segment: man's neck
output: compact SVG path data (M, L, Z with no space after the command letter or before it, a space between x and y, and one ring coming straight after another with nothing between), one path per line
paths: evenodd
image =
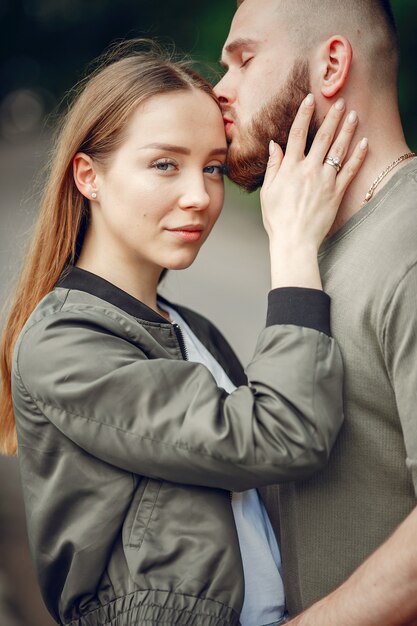
M350 185L344 196L334 222L328 234L332 235L340 228L362 207L367 193L375 180L387 167L402 155L411 151L403 138L395 143L385 143L389 148L384 151L377 148L375 144L372 144L372 140L369 141L369 151L366 160L356 178ZM381 181L376 188L374 193L376 194L381 191L388 182L388 180L409 162L405 160L395 166Z
M352 142L353 147L363 136L368 136L369 148L364 164L346 192L329 234L333 234L338 230L363 206L364 199L372 184L383 171L400 156L410 151L405 140L399 119L390 125L387 119L384 125L375 126L369 125L364 129L360 122L357 134ZM409 161L405 160L394 167L381 181L375 189L375 194L381 191L393 175Z

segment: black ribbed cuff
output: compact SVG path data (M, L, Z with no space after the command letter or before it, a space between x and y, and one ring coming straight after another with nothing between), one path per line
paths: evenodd
M320 290L307 288L291 287L284 287L271 290L268 295L268 307L266 325L267 327L275 324L290 324L314 329L322 332L330 336L330 298L327 294Z

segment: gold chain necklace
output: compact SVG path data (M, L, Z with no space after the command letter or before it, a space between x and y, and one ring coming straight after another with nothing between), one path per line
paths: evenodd
M409 152L402 155L392 162L387 168L382 171L374 181L368 190L364 199L361 206L363 206L371 199L376 188L386 175L393 169L401 162L408 159L415 157L417 154L413 152Z

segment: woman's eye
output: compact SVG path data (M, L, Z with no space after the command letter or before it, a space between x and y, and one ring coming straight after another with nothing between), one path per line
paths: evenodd
M225 176L225 166L223 165L209 165L211 166L206 166L203 171L209 174L213 174L221 176Z
M152 164L152 167L160 171L166 172L170 171L174 171L176 168L176 164L170 161L157 161Z

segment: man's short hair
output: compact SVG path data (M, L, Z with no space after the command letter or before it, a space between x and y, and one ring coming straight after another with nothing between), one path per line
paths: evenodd
M309 50L322 39L335 35L344 35L351 41L355 55L359 56L368 70L369 77L373 84L386 88L388 84L397 85L399 49L398 35L393 11L389 0L276 0L277 16L293 44L299 50L301 55L308 55ZM237 0L237 7L241 6L246 0Z

